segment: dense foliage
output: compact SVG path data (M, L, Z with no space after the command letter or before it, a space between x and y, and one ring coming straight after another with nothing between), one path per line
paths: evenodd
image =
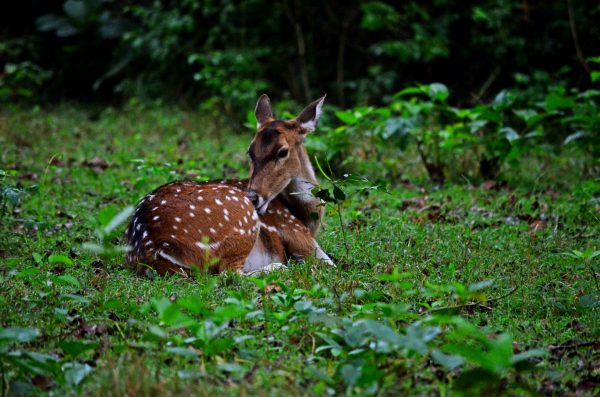
M492 98L501 90L523 80L521 75L535 76L524 88L528 90L556 83L589 89L591 66L587 58L597 55L600 44L600 6L593 0L556 2L529 0L460 2L447 0L395 2L375 1L339 1L311 2L292 0L273 2L260 0L226 1L140 1L70 0L49 2L32 0L12 4L3 14L3 29L0 33L0 61L4 62L5 74L0 77L0 99L10 101L33 96L51 100L64 97L91 100L112 100L131 97L167 98L210 107L231 115L250 108L259 91L267 90L279 98L286 97L305 102L326 91L332 101L343 107L351 105L380 104L407 84L442 82L454 93L453 104L475 104Z
M120 239L122 224L141 195L167 180L183 178L202 180L247 174L246 148L250 137L207 128L206 115L154 108L133 101L123 112L109 108L98 114L78 109L3 113L0 119L0 151L5 170L0 173L0 316L0 386L2 393L77 395L182 395L202 393L295 395L314 394L521 395L530 393L595 395L600 389L597 369L600 298L598 282L600 252L595 239L599 234L600 183L582 172L588 162L552 152L519 160L523 171L505 173L506 182L488 181L478 187L448 183L441 189L429 183L423 167L406 167L402 177L383 186L355 175L330 178L325 153L316 167L325 174L315 193L327 205L327 220L319 239L324 249L335 258L338 268L330 268L310 259L269 275L247 278L235 274L159 277L140 277L124 265ZM445 104L442 86L421 86L400 95L391 108L339 111L335 117L345 121L340 128L358 134L360 125L373 122L375 131L409 107L434 106L447 113L461 112ZM371 157L387 151L385 137L374 136L367 156L355 157L343 167L367 167ZM332 124L323 123L323 138L318 132L307 139L310 148L338 133ZM492 133L505 135L495 124Z

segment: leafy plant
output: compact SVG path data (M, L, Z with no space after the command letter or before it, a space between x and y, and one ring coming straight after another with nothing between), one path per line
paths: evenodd
M4 66L4 71L0 76L0 102L16 102L20 100L31 100L35 94L51 76L50 72L31 62L25 61L26 62L14 63L7 62Z
M127 207L119 211L113 206L107 206L98 214L96 234L101 243L96 243L90 242L84 243L82 247L87 250L101 255L112 256L120 255L129 250L128 246L113 245L113 240L117 237L120 230L119 226L125 222L134 211L134 207Z

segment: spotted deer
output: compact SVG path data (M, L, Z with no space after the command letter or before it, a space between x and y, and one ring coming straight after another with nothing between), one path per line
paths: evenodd
M145 264L161 273L174 272L188 274L195 266L213 273L230 270L246 274L271 270L289 258L302 259L312 255L328 264L334 265L315 240L324 212L321 202L310 193L317 181L303 142L307 134L315 129L320 117L325 96L311 103L293 120L275 120L268 96L262 94L256 106L257 132L248 149L250 160L250 180L225 180L202 183L191 181L175 181L162 186L145 196L138 204L127 228L125 238L130 249L126 257L128 263L142 269Z

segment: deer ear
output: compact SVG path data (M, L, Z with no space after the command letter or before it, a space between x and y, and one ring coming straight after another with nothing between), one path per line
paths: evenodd
M311 132L315 130L321 114L322 112L322 108L326 95L323 95L322 97L316 100L307 106L296 118L301 127L307 131L307 132Z
M257 121L257 129L260 129L263 124L272 119L273 119L273 115L269 97L265 94L262 94L258 100L255 110L255 114Z

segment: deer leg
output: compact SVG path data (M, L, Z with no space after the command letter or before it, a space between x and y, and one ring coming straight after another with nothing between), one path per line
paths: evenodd
M316 241L315 242L315 257L326 264L335 267L337 266L335 264L328 255L324 252Z
M272 263L270 264L265 266L251 271L246 272L243 270L238 271L241 275L248 276L257 274L268 273L287 267L282 263Z
M284 266L280 263L284 261L284 249L278 238L274 238L269 232L261 231L260 235L247 258L241 269L241 273L246 275L275 270L274 265Z

